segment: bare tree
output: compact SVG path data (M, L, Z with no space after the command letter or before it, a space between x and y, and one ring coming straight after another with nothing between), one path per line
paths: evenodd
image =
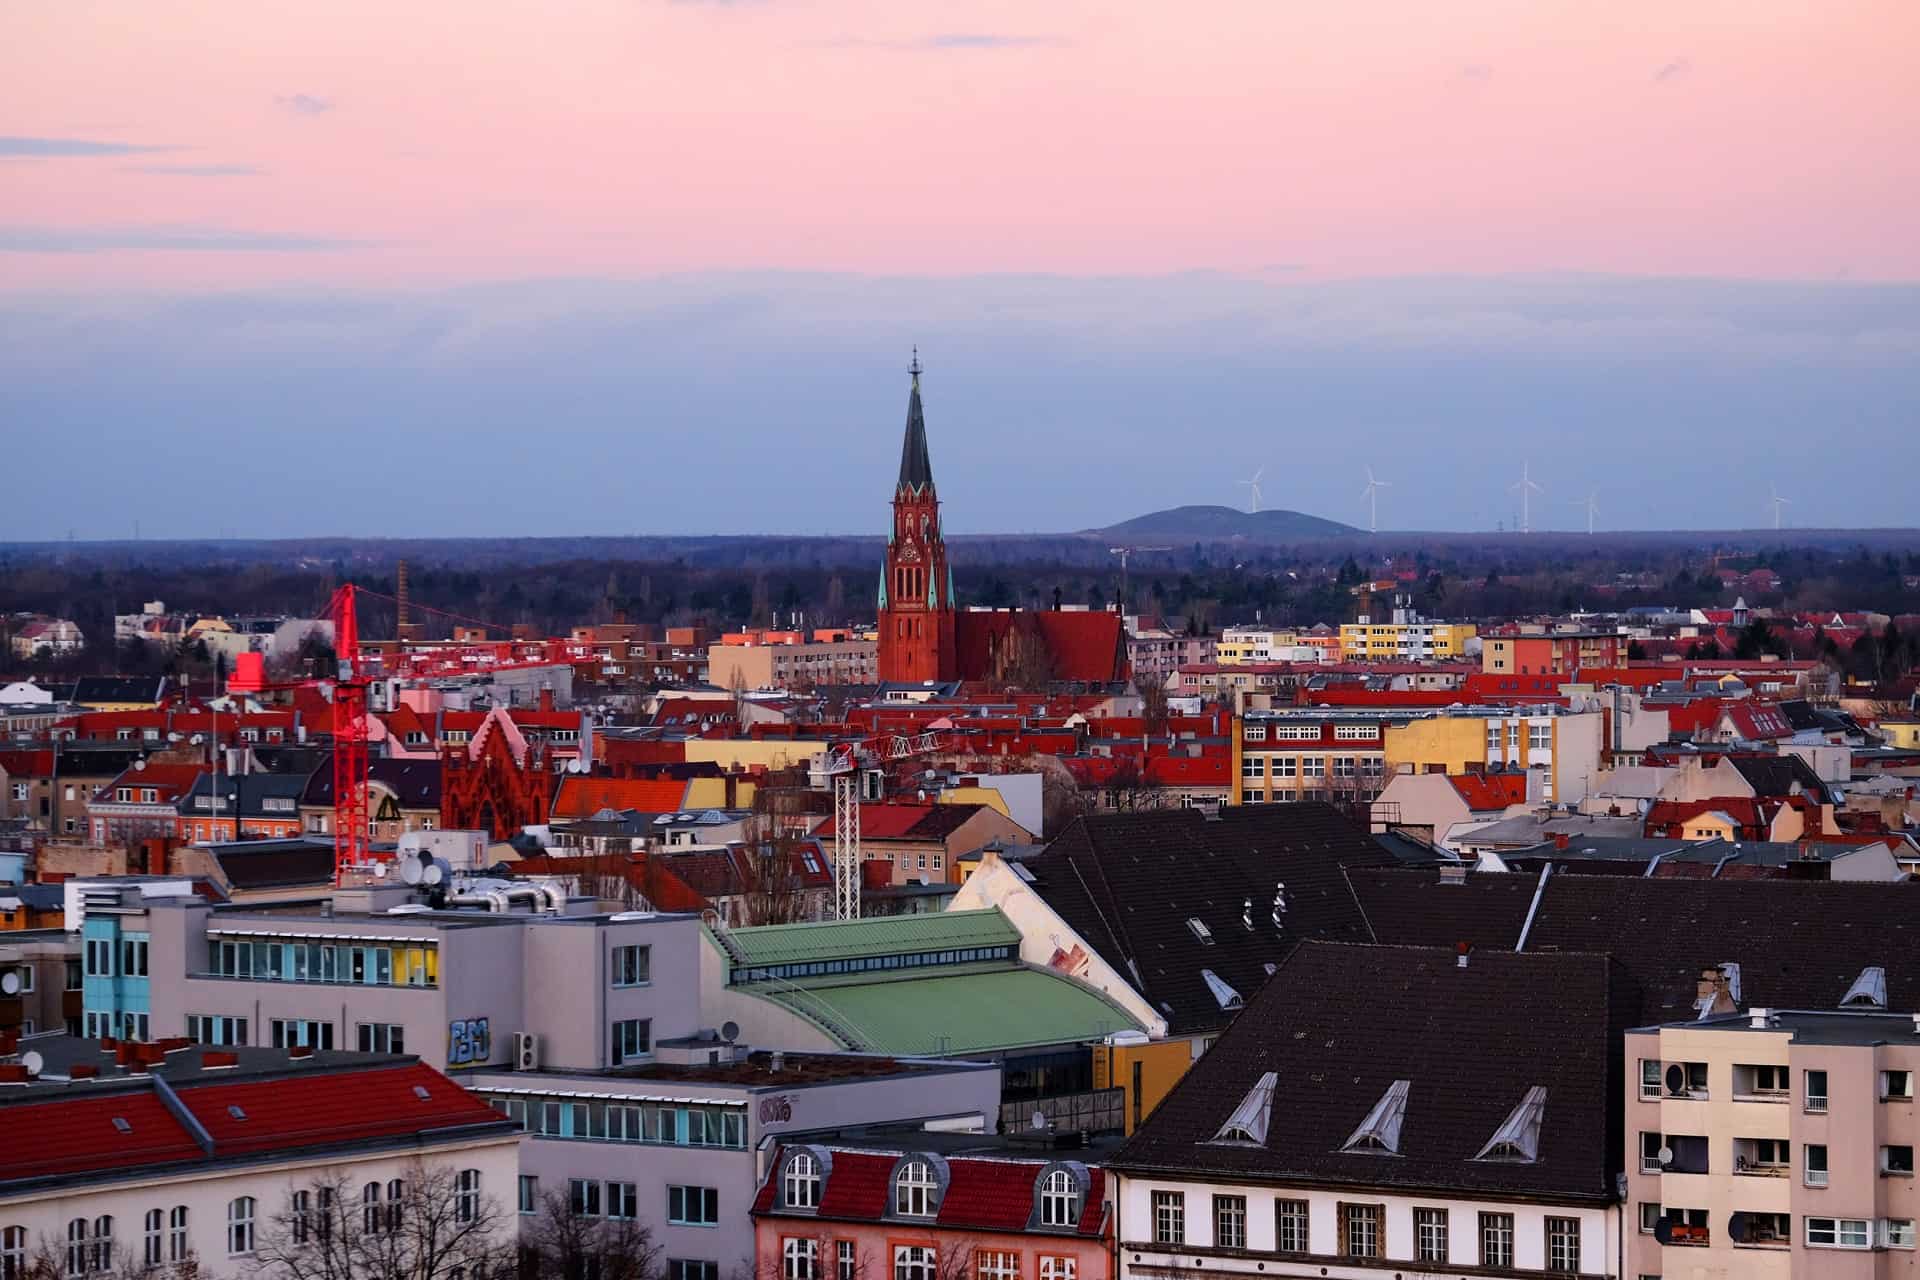
M414 1161L399 1178L359 1183L346 1171L332 1171L289 1190L283 1205L262 1227L254 1243L254 1274L277 1280L474 1280L509 1274L514 1267L513 1224L495 1198L481 1191L478 1172Z
M1143 770L1141 760L1128 756L1121 759L1101 790L1106 808L1115 811L1132 811L1157 809L1163 806L1166 798L1162 785Z
M557 1190L543 1194L539 1212L521 1234L518 1280L657 1280L661 1273L661 1247L654 1239L650 1228L631 1217L615 1217L585 1212L568 1194Z
M756 786L744 837L745 923L751 925L791 923L815 918L810 908L808 886L801 870L807 820L806 791L796 770L765 777Z
M1135 673L1135 686L1141 698L1144 731L1149 737L1166 733L1170 720L1169 696L1165 677L1157 673Z

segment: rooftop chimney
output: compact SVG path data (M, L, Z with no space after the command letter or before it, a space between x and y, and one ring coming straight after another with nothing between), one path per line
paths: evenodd
M1750 1019L1750 1026L1756 1029L1763 1029L1772 1025L1772 1010L1764 1007L1754 1007L1749 1009Z
M1461 969L1467 968L1469 964L1469 957L1473 945L1467 941L1461 941L1456 944L1456 966Z

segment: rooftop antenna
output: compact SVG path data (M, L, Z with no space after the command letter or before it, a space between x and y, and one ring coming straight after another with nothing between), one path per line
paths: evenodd
M1542 488L1530 479L1530 463L1523 462L1522 477L1510 489L1519 493L1522 500L1522 513L1520 533L1531 533L1530 512L1530 496L1536 492L1543 492Z
M1778 532L1782 527L1783 508L1791 504L1790 500L1779 495L1776 486L1770 482L1769 489L1773 521L1773 529Z
M1378 533L1377 510L1377 492L1380 488L1391 487L1391 482L1377 480L1369 465L1366 467L1367 481L1362 496L1369 501L1370 515L1369 533Z
M1595 533L1595 516L1597 512L1597 490L1593 490L1586 499L1577 499L1571 500L1573 505L1585 508L1587 515L1587 531L1590 536Z
M1263 465L1254 474L1250 479L1240 481L1239 484L1250 487L1251 506L1250 511L1257 514L1260 510L1261 494L1259 482L1264 473Z

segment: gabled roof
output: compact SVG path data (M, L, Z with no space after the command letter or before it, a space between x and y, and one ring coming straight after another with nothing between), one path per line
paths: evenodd
M567 774L561 777L550 815L557 820L587 818L605 809L651 812L677 812L683 808L687 785L684 780L662 779L615 778Z
M862 840L889 839L924 841L942 841L988 805L974 803L908 804L898 803L862 803L860 809ZM822 839L831 839L836 833L836 819L830 818L815 834Z
M1609 1015L1617 1001L1618 973L1604 956L1473 952L1463 968L1453 950L1307 942L1297 949L1249 1008L1191 1068L1109 1166L1118 1170L1181 1175L1210 1180L1381 1187L1442 1194L1523 1195L1598 1203L1611 1199L1615 1160L1608 1116L1615 1097ZM1543 1111L1536 1161L1483 1159L1480 1154L1529 1090L1543 1087L1554 1104ZM1214 1138L1242 1098L1269 1071L1287 1082L1286 1105L1273 1109L1265 1144L1219 1142ZM1352 1144L1370 1132L1381 1141Z
M1920 884L1735 878L1705 879L1555 874L1549 878L1526 936L1526 951L1610 953L1630 981L1635 1025L1690 1019L1701 970L1732 961L1743 974L1743 998L1757 1007L1835 1009L1865 967L1883 967L1891 1009L1920 1008ZM1466 940L1481 948L1512 948L1519 939L1540 880L1534 875L1475 873L1460 884L1442 884L1432 871L1395 870L1353 872L1354 889L1382 941L1446 945Z
M441 802L443 767L440 758L376 757L368 761L369 782L384 787L393 793L403 808L438 810ZM334 783L332 757L330 752L309 779L300 803L307 806L330 807L334 802Z
M410 1061L354 1069L294 1068L266 1079L184 1080L172 1085L182 1105L212 1141L209 1152L167 1106L150 1081L100 1086L100 1091L44 1099L29 1095L0 1105L0 1119L11 1133L33 1136L0 1149L0 1190L49 1182L94 1181L139 1176L172 1166L189 1168L264 1154L406 1144L431 1137L504 1130L507 1122L477 1097L424 1064Z
M1095 815L1078 819L1038 857L1025 862L1034 890L1165 1018L1173 1035L1218 1027L1230 1020L1205 970L1250 1002L1267 980L1268 970L1305 937L1368 941L1367 924L1346 884L1344 868L1386 865L1391 856L1329 805L1315 804L1227 807L1213 820L1193 808ZM1277 928L1274 922L1276 891L1285 885Z
M1526 802L1527 778L1525 774L1503 772L1494 774L1474 773L1449 776L1448 780L1472 812L1501 811L1511 805Z
M1086 1179L1081 1216L1071 1228L1039 1228L1036 1195L1039 1178L1054 1162L955 1155L939 1158L947 1176L936 1215L926 1225L949 1229L1098 1237L1104 1229L1106 1179L1101 1169L1077 1166ZM892 1220L892 1177L901 1160L917 1153L828 1148L818 1211L792 1215L843 1221L882 1222ZM755 1198L751 1213L761 1216L788 1216L778 1202L779 1181L793 1147L778 1148Z

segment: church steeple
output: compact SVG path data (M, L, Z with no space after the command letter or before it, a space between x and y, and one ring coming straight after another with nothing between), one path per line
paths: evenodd
M922 371L916 351L909 372L912 379L898 481L892 497L892 520L879 591L879 673L882 680L915 683L953 678L956 665L954 597L929 457L919 378Z
M918 360L916 345L909 371L912 379L898 483L899 487L917 492L932 486L933 481L927 443L919 380L922 368Z

